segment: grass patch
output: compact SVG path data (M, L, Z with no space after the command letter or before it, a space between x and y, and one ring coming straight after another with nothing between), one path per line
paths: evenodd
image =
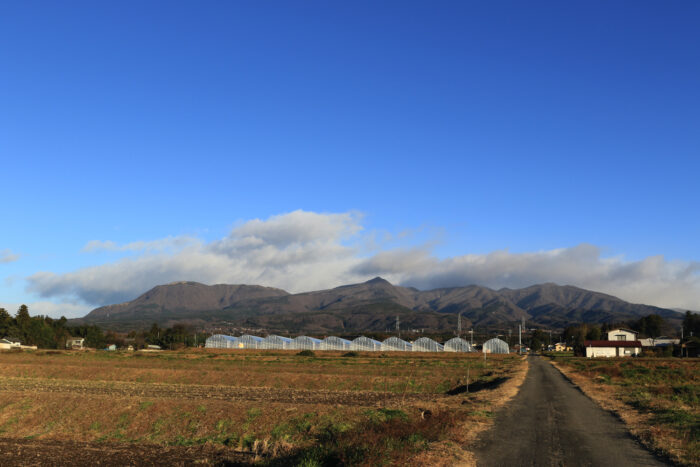
M699 465L700 453L700 359L659 358L625 358L591 359L574 357L572 358L555 358L556 362L572 369L574 373L596 383L611 386L606 391L615 399L625 404L635 412L645 417L647 421L630 428L642 432L640 438L649 439L652 447L682 464Z

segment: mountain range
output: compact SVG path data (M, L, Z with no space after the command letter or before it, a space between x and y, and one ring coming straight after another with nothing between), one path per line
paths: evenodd
M496 329L510 327L525 320L529 326L559 329L574 323L618 323L637 319L650 314L658 314L675 326L683 317L676 311L647 305L630 303L613 296L572 286L547 283L519 289L492 289L477 285L421 291L415 288L396 286L378 277L363 283L342 286L326 290L292 294L280 289L253 285L207 285L195 282L178 282L157 286L132 301L97 308L84 317L73 321L77 324L96 324L106 328L121 330L141 328L155 322L161 325L187 323L206 328L235 328L260 329L269 332L302 332L313 334L383 331L394 328L398 315L402 329L420 329L432 332L447 332L456 329L460 313L462 329L477 328Z

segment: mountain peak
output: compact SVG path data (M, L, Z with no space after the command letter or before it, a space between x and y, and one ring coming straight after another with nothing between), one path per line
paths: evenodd
M384 279L378 276L364 283L367 283L365 284L384 285L391 285L391 283Z

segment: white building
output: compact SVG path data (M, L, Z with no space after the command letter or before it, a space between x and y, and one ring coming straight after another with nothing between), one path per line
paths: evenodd
M661 336L656 338L652 338L640 339L640 341L643 347L665 347L671 345L680 345L680 339L669 338L665 336Z
M586 351L586 357L590 358L603 357L620 357L637 356L641 354L642 347L642 343L637 340L637 333L634 331L620 328L609 331L607 336L609 340L585 341L584 344Z
M608 341L636 341L638 333L634 331L620 328L621 329L615 329L608 332Z
M83 349L85 339L83 338L79 338L71 337L66 340L66 348L69 349Z
M601 357L618 357L637 356L641 354L641 342L637 341L611 341L585 341L586 357L590 358Z
M15 348L19 348L21 347L21 343L17 341L13 341L9 339L5 338L1 339L0 340L0 350L9 350Z

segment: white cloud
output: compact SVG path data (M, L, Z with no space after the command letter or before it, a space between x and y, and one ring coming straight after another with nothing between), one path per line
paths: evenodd
M14 253L9 249L3 249L5 250L0 250L0 264L13 262L18 260L20 256L19 255Z
M172 250L176 250L189 245L198 243L198 240L192 237L184 236L170 236L165 238L151 241L140 241L132 242L123 245L119 245L112 241L90 240L82 249L83 252L92 253L101 251L142 252L155 252Z
M252 220L235 227L228 236L220 240L207 244L191 238L166 252L156 248L144 249L142 254L103 265L85 268L63 274L39 272L28 278L29 290L43 297L66 297L77 298L92 305L103 305L130 300L156 285L176 281L189 280L207 283L249 283L279 287L294 292L329 287L360 278L350 272L359 261L356 248L346 245L362 228L359 215L354 213L324 214L301 211L271 217L267 220ZM113 249L125 248L109 242L91 242L84 248L92 251L106 246ZM172 247L174 243L171 238L165 243Z
M649 257L639 261L626 261L623 257L603 258L598 247L586 243L577 246L538 252L514 253L504 250L478 255L465 255L439 260L423 249L385 251L365 260L355 268L356 272L369 276L382 275L395 282L424 289L459 286L475 284L496 288L506 287L517 288L545 282L574 285L584 288L611 294L632 302L668 307L697 309L700 302L700 263L696 262L666 261L662 256Z
M89 252L104 249L136 252L132 257L67 273L38 272L28 278L29 290L43 297L76 300L96 306L130 300L156 285L176 281L189 280L207 283L246 283L279 287L292 292L316 290L364 280L380 275L394 283L414 286L422 289L478 284L493 287L521 287L544 282L568 284L612 294L629 301L671 307L697 309L700 302L700 263L668 261L658 255L638 261L628 261L621 257L603 257L599 248L588 244L537 252L517 253L501 250L479 255L471 254L439 259L432 254L429 244L403 249L389 249L389 244L382 243L383 251L370 254L358 245L372 245L373 232L363 233L360 214L354 213L321 213L295 211L264 220L256 219L237 225L225 238L209 243L189 237L171 237L149 242L135 242L120 246L110 242L90 242L84 249Z

